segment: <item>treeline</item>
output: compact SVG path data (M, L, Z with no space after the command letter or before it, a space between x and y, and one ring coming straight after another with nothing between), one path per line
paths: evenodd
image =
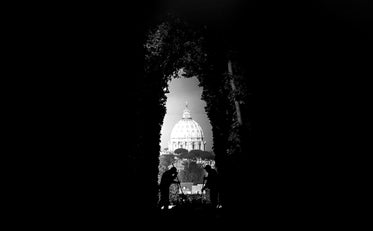
M175 153L178 154L178 158L185 159L190 159L194 160L198 159L207 160L213 160L215 159L215 155L212 152L199 150L193 150L189 151L185 149L180 148L175 150Z

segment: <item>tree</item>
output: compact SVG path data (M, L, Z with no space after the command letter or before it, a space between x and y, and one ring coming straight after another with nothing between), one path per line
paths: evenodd
M186 151L188 152L183 152L180 156L181 159L193 159L193 156L189 153L191 152Z
M158 182L160 182L161 177L163 173L167 170L169 166L175 162L175 155L171 155L173 154L169 155L161 155L159 158L158 175Z
M160 165L166 167L167 167L173 163L174 163L175 155L169 154L171 155L162 155L159 157L160 161Z
M179 148L174 151L175 154L179 154L188 153L188 150L181 148Z
M214 159L214 155L211 152L199 150L191 150L189 153L189 155L191 159L195 159L200 158L204 160L212 160Z
M195 184L202 183L205 172L201 165L189 160L183 162L184 168L184 170L180 171L180 180L183 182L192 182Z

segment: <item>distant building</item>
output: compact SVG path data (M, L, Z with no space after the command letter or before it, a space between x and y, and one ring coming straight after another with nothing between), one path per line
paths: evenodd
M160 155L173 155L175 154L167 149L169 148L166 148L160 151Z
M202 164L203 166L203 167L207 165L210 165L213 169L215 166L215 161L213 160L204 160L200 158L197 158L196 163L198 164Z
M201 184L196 184L198 185L193 185L192 188L192 194L201 194L202 193L202 189L203 185Z
M182 193L180 189L179 188L179 193L190 194L200 194L202 193L202 189L203 185L202 184L198 184L194 185L193 182L183 182L181 183L180 183L182 191Z
M201 127L197 122L192 119L190 111L188 108L188 104L186 102L186 106L183 113L182 118L179 122L175 124L171 132L171 137L168 150L170 151L174 151L179 148L187 149L188 151L195 150L200 150L205 151L205 147L206 143L204 140L204 136L203 131Z
M180 185L183 193L186 194L192 194L193 182L181 182ZM181 191L180 192L181 194Z

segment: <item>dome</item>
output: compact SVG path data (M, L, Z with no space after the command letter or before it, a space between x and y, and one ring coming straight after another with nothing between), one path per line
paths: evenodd
M192 119L190 111L187 104L183 113L182 119L175 124L171 132L171 137L169 150L173 151L179 148L183 148L189 151L198 149L199 150L204 150L205 146L204 137L203 131L201 127L197 122Z
M203 140L203 131L199 124L195 121L191 119L181 119L173 128L171 134L171 140L174 139L188 139L186 138L193 139L198 139Z

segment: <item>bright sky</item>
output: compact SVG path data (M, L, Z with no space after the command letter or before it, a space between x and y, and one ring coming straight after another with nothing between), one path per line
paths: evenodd
M206 144L206 151L212 151L213 142L212 139L212 128L209 120L207 116L204 108L206 105L205 101L201 100L202 88L198 86L199 82L197 78L193 77L194 78L181 78L173 79L169 84L169 89L170 93L166 94L167 98L166 107L167 111L166 113L161 131L161 150L168 147L171 132L173 127L182 117L183 111L185 107L185 102L188 101L188 107L191 113L192 119L196 121L202 128L204 133Z

